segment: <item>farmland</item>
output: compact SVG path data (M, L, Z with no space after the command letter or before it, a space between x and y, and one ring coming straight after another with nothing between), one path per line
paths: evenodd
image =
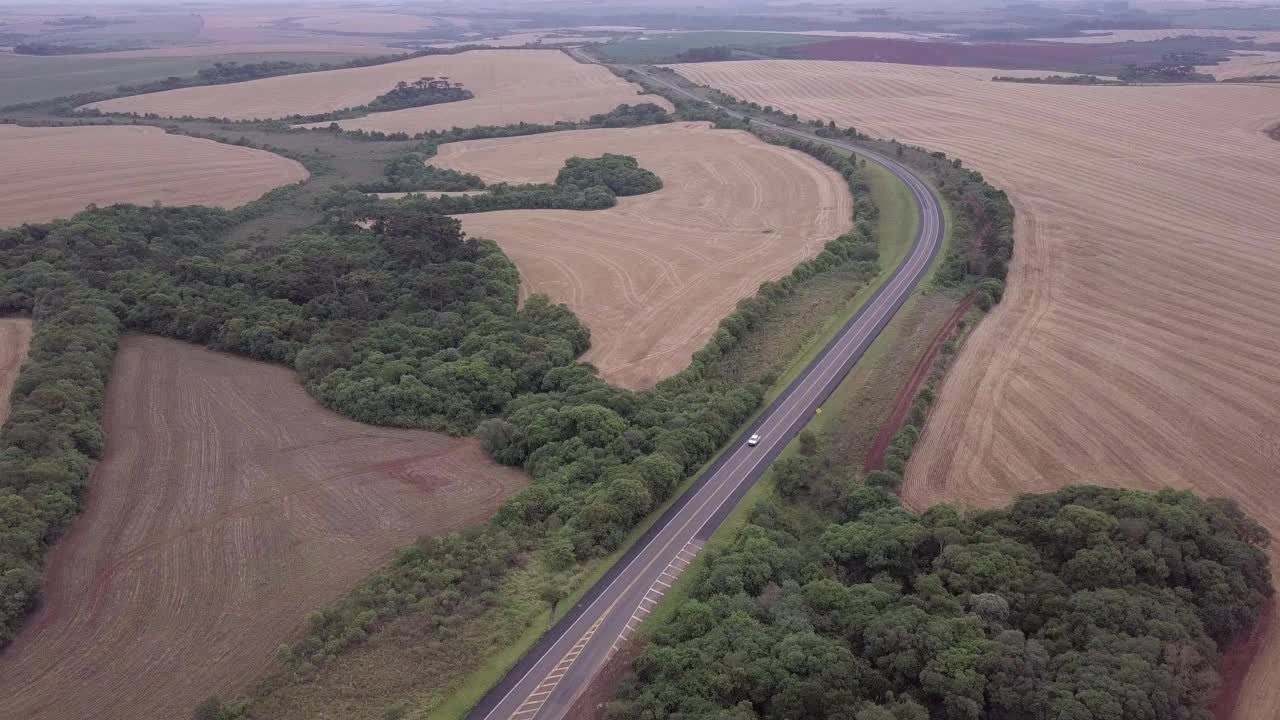
M182 205L201 204L232 207L246 203L274 188L307 179L308 173L299 163L268 152L175 135L153 127L92 127L32 128L0 124L0 152L7 160L6 172L0 183L0 227L73 215L91 203L102 205L121 203Z
M370 117L339 123L346 129L417 132L431 129L520 122L549 122L578 119L615 108L618 104L638 102L637 87L617 78L602 67L578 64L562 53L549 50L496 50L424 57L375 66L283 76L233 84L179 89L105 101L91 106L109 112L153 113L166 116L227 117L233 120L279 118L294 115L311 115L361 105L388 91L399 81L414 81L426 76L443 77L463 84L476 96L470 100L376 114ZM661 98L645 97L649 101L669 107Z
M211 47L202 50L172 49L44 57L7 54L0 54L0 106L31 102L54 97L97 91L106 92L114 90L117 86L157 81L173 76L188 76L217 62L252 63L274 61L339 64L360 56L355 54L312 51L306 52L213 52Z
M1272 281L1280 267L1280 251L1271 186L1280 169L1280 147L1261 132L1280 119L1280 100L1272 88L1195 86L1124 88L1017 86L969 79L945 69L865 63L746 62L678 67L684 75L744 98L952 153L1010 192L1018 211L1018 252L1004 304L975 331L952 371L909 470L903 500L918 509L942 500L993 507L1022 492L1050 490L1072 481L1141 488L1177 487L1234 498L1273 533L1280 532L1280 507L1271 485L1280 456L1280 432L1273 409L1280 401L1280 372L1273 360L1280 351L1280 298ZM1280 701L1280 630L1273 625L1242 692L1236 718L1270 718Z
M0 716L27 719L184 717L209 694L234 691L264 673L277 646L293 637L309 611L332 602L400 547L424 533L440 533L480 522L526 482L522 473L487 462L476 443L419 431L367 427L326 411L308 396L291 371L152 336L125 337L108 386L105 453L92 479L87 509L49 557L45 603L0 659Z
M31 323L28 319L0 319L0 426L7 419L9 412L9 398L19 371L26 356L31 337Z
M745 132L710 129L707 125L686 123L630 129L587 130L528 137L455 143L442 146L433 164L476 174L488 181L549 182L566 158L614 152L631 155L665 181L662 191L620 200L616 208L601 211L513 210L460 216L467 233L496 240L521 269L524 295L538 291L568 305L592 330L592 346L583 359L596 365L606 380L629 388L645 388L685 367L739 300L754 293L759 283L782 276L851 226L852 200L840 175L799 152L768 145Z
M1241 42L1251 42L1265 44L1280 42L1280 32L1276 31L1237 30L1190 28L1170 28L1166 29L1124 29L1089 31L1079 36L1062 38L1041 38L1043 40L1061 43L1088 44L1132 42L1150 42L1164 39L1188 36L1224 38Z
M1213 74L1218 80L1255 76L1280 76L1280 52L1272 51L1249 51L1232 53L1225 62L1215 65L1198 67L1197 71Z

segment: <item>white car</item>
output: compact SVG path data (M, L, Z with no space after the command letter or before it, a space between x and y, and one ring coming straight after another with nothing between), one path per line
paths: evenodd
M747 445L753 447L759 444L761 440L761 436L758 434L754 434L747 440Z

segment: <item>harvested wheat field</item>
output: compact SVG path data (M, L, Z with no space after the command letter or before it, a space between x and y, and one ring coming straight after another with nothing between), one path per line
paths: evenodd
M462 215L463 227L471 235L495 239L520 267L523 293L547 293L554 301L567 303L592 331L592 346L583 359L596 365L606 380L628 388L644 388L683 369L739 300L755 293L761 282L779 278L851 226L852 200L842 177L821 163L796 151L766 144L746 132L715 130L705 123L682 123L639 128L574 131L523 137L453 143L441 146L433 164L476 174L488 181L550 182L569 156L597 157L607 152L630 155L662 178L665 188L650 194L619 199L617 207L599 211L515 210Z
M371 427L334 415L308 396L291 371L158 337L128 337L122 341L106 394L106 451L92 478L86 509L48 557L45 602L0 659L0 717L28 720L162 720L190 717L193 707L212 694L231 696L269 669L276 646L295 637L307 613L334 601L404 545L422 534L451 531L483 520L527 481L520 472L488 462L475 442L419 431Z
M978 505L998 505L1026 491L1047 491L1075 481L1148 489L1171 486L1234 499L1280 537L1280 362L1280 216L1275 193L1280 172L1280 144L1261 132L1280 119L1280 91L1258 86L1081 87L1003 84L967 79L946 69L863 63L779 62L682 65L679 72L739 96L952 153L1010 192L1018 211L1016 257L1005 302L975 330L945 384L938 406L909 467L903 498L915 508L945 500ZM1280 713L1280 626L1275 625L1246 682L1236 718L1268 720Z
M32 128L0 124L0 210L0 227L73 215L91 204L106 205L118 203L181 205L197 204L232 207L251 202L273 188L307 179L310 175L298 162L264 151L166 133L158 127L97 127Z
M429 75L463 83L476 97L468 100L380 113L339 123L343 128L414 133L432 129L525 122L546 123L584 118L595 113L606 112L623 103L652 102L671 109L666 99L652 95L638 96L639 87L616 77L602 66L578 64L562 52L551 50L481 50L449 55L431 56L368 67L291 75L231 84L179 89L93 103L89 107L112 112L153 113L166 116L226 117L233 120L281 118L293 115L311 115L362 105L393 88L398 81L413 81Z
M1219 80L1256 76L1280 76L1280 52L1272 51L1247 51L1231 53L1225 62L1214 65L1197 66L1196 71L1211 74Z
M10 397L21 367L26 357L29 348L32 331L31 320L16 318L0 318L0 426L8 419L10 404Z

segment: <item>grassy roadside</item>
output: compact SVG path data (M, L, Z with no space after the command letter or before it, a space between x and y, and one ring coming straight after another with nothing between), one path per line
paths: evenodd
M867 163L865 170L872 197L879 210L879 243L882 271L815 329L786 368L772 384L759 410L743 426L744 430L787 387L872 295L889 280L892 270L906 257L917 234L919 221L909 188L891 173L872 163ZM717 459L725 449L736 445L736 439L728 443L697 472L689 476L671 497L629 533L626 539L614 553L588 563L571 581L570 591L553 612L546 607L530 617L525 631L460 682L423 716L429 720L457 720L463 717L539 639L544 632L567 613L574 605ZM746 521L753 507L773 492L772 478L767 474L746 495L713 538L730 538ZM690 573L686 573L667 598L674 597Z
M845 303L844 307L827 319L813 334L771 387L764 400L765 404L772 402L808 365L838 332L869 299L872 295L888 282L892 269L897 267L907 255L918 232L919 219L909 188L888 170L876 164L867 162L863 170L879 213L878 227L879 235L880 265L888 270L883 271Z
M925 297L935 292L927 279L911 296L825 403L823 412L814 415L804 428L830 441L835 429L848 419L848 411L860 406L859 390L887 365L903 365L908 373L912 364L891 358L893 351L901 351L914 335L927 335L926 330L942 316L941 309L950 305L940 301L938 311L922 312ZM918 230L918 220L908 187L888 171L868 163L866 171L873 197L880 211L879 227L882 264L892 269L905 257ZM716 553L703 551L678 579L639 629L638 636L645 642L672 619L706 569L707 559ZM711 551L728 545L749 520L756 508L775 495L775 481L771 470L746 495L708 542L706 548ZM866 297L886 280L889 273L882 273L882 277L857 295L858 304L836 325L834 318L814 340L817 348L805 353L810 359L848 319ZM930 275L937 269L951 243L952 224L949 207L943 203L946 226L943 250L931 264ZM779 380L783 388L809 361L797 359L785 377ZM863 413L870 435L879 427L879 413ZM779 459L798 454L798 436L784 450Z

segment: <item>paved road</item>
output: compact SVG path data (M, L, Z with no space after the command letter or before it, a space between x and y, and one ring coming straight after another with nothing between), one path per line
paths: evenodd
M607 573L480 702L469 716L470 720L560 720L610 656L647 615L739 501L845 377L920 282L943 243L944 225L940 200L911 170L890 158L836 140L826 139L752 118L752 124L848 150L887 168L910 188L920 213L919 233L909 254L886 283L861 309L793 383L760 416L748 433L744 433ZM665 80L642 72L652 81L701 102L705 100ZM758 432L763 438L757 447L746 446L745 437ZM737 118L744 114L724 109Z

